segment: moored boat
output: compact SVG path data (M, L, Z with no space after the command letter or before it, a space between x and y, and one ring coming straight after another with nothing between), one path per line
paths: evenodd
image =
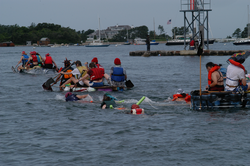
M245 38L247 39L238 40L232 43L235 45L250 45L250 39L249 38Z

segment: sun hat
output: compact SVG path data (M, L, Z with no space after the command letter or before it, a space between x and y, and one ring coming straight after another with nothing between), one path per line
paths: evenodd
M181 89L178 89L176 93L177 94L181 94L186 92Z

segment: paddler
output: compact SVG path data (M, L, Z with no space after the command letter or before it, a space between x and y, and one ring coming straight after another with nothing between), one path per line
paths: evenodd
M43 67L43 59L39 53L37 51L36 54L38 62L38 65L42 67Z
M224 83L223 74L219 71L221 64L218 65L213 63L214 62L209 62L206 64L206 68L208 72L208 85L206 87L207 90L212 91L224 91Z
M112 66L110 72L111 84L112 86L121 87L125 87L125 82L123 81L127 80L127 76L126 71L122 66L121 68L121 62L119 58L116 58L114 61L115 66L113 68Z
M227 60L230 62L230 63L227 68L226 79L226 85L225 89L228 91L236 91L234 92L248 91L250 88L250 83L247 83L246 80L245 71L245 67L241 64L243 64L245 60L244 56L241 55L241 53L236 53L238 54L235 54Z
M64 83L60 86L62 87L66 87L64 86L70 83L73 82L74 82L75 86L79 87L83 87L84 86L84 82L81 80L79 79L83 78L81 77L88 78L84 76L87 75L87 70L86 66L82 66L82 65L81 61L77 60L75 63L76 67L73 71L69 72L60 72L60 74L69 75L73 75L76 77L70 77L70 79L69 79Z
M98 61L97 57L94 57L91 61L91 63L94 63L96 67L97 68L101 69L103 74L103 77L107 80L108 84L113 85L111 83L111 79L108 74L105 73L105 70L103 66L98 63ZM89 64L87 62L86 61L85 65Z
M22 51L21 59L19 60L15 68L22 62L22 65L18 67L18 69L19 71L25 67L25 65L27 62L29 58L29 57L26 53L25 51Z
M72 94L71 92L67 92L65 95L65 99L67 102L70 101L77 101L87 97L88 95L89 94L85 95L80 95Z
M27 68L27 69L32 68L35 66L38 66L38 60L36 54L36 52L35 51L31 51L30 54L30 56L28 60L25 65ZM31 62L33 63L31 65L27 65Z
M44 63L44 66L43 67L47 69L53 69L53 64L54 64L56 71L58 68L55 62L52 57L51 57L49 53L47 53L43 59Z
M86 75L79 79L79 83L81 80L85 84L90 87L99 87L104 86L103 81L104 74L102 69L98 68L96 68L96 66L92 61L89 65L89 70L88 70ZM89 76L90 80L87 79Z
M60 74L57 78L57 79L54 84L55 84L60 80L61 80L60 82L60 86L66 82L66 81L72 77L73 77L73 74ZM64 71L66 73L70 73L74 70L70 65L70 61L72 60L67 60L67 58L65 59L63 63L64 63L64 69L63 67L61 71ZM61 90L63 90L61 86L60 89ZM73 83L72 81L71 84Z

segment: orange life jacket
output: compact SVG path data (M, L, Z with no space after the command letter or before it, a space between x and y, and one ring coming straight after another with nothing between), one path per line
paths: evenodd
M184 98L184 96L180 94L174 94L173 97L172 101L174 101L179 98ZM185 99L186 103L187 102L191 101L191 96L188 94L186 94Z
M212 79L211 76L212 78L212 73L215 71L219 70L220 68L221 67L215 64L215 66L211 68L208 74L208 85L212 84Z
M64 74L64 78L67 79L72 77L74 75L70 74ZM72 72L72 71L73 70L69 69L65 72L69 73Z

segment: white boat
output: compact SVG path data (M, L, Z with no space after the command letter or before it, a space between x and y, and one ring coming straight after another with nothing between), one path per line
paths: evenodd
M93 40L93 42L88 45L84 46L87 47L107 47L111 44L105 44L101 41L100 36L101 38L100 31L100 17L99 19L99 38L97 40Z
M107 47L111 44L105 44L99 39L97 40L93 40L93 42L88 45L84 46L87 47Z
M146 39L136 38L134 40L134 45L146 45Z
M250 45L250 39L249 38L245 38L245 39L238 40L233 43L235 45Z
M167 41L166 45L184 45L184 36L182 35L177 35L175 39ZM190 38L188 35L186 38L186 44L189 44L190 40ZM213 44L215 40L216 39L209 39L209 44ZM205 38L204 43L207 43L207 41Z

